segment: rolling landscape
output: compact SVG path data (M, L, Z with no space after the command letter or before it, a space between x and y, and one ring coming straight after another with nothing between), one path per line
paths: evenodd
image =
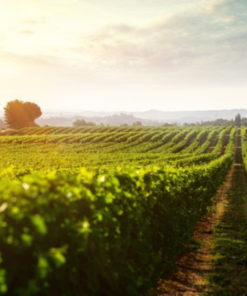
M201 291L210 291L211 295L221 295L222 291L238 291L245 294L245 264L247 249L245 238L246 212L242 211L247 199L241 193L246 191L247 140L245 127L232 126L162 127L125 126L119 127L90 126L86 127L24 127L0 136L2 158L0 162L1 171L0 190L2 195L0 208L2 225L1 232L2 279L1 286L2 295L18 295L19 291L24 295L47 295L54 292L63 295L112 295L121 287L120 295L149 295L157 287L157 295L183 295L189 290L196 295ZM193 236L197 221L206 216L209 222L215 218L209 216L220 211L214 209L217 199L217 189L227 181L231 191L225 189L225 197L217 205L227 201L218 223L202 226L201 231L213 232L207 254L211 254L212 263L206 260L207 272L203 273L197 265L194 272L200 274L204 281L202 286L195 281L184 283L180 275L173 280L168 280L176 269L177 258L192 251L199 252L205 243L201 236L196 241ZM182 268L185 276L196 262L192 261ZM222 219L229 210L232 218ZM229 231L222 223L231 223ZM174 282L182 289L179 294ZM232 276L232 270L236 271L236 276ZM194 258L193 252L188 258ZM73 277L67 277L72 271Z
M247 88L246 84L247 66L247 0L127 0L123 1L105 0L7 0L1 0L0 5L0 189L0 296L247 296Z

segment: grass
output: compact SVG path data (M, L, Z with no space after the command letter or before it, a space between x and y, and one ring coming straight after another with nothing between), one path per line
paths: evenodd
M228 193L228 205L221 222L216 228L215 231L213 267L213 273L209 279L209 290L207 295L224 296L242 296L247 295L247 204L246 200L247 192L247 186L246 175L243 165L238 164L234 166L232 185Z

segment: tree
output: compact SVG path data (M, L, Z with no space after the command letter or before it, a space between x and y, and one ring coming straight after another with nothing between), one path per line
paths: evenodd
M77 120L73 122L73 126L94 126L97 125L93 122L87 122L83 119L77 119Z
M42 115L41 109L40 108L37 104L30 102L24 102L24 107L25 109L30 122L34 123L35 119L36 119Z
M19 100L15 100L7 103L6 107L4 109L5 120L4 120L6 124L9 128L19 129L25 127L30 127L39 126L33 121L42 115L42 113L40 107L34 103L28 102L24 102Z
M142 126L142 123L139 121L137 121L133 123L132 126Z
M175 122L171 123L165 123L161 126L177 126L177 123Z
M235 118L235 126L236 126L240 127L241 125L241 115L239 114L237 114Z

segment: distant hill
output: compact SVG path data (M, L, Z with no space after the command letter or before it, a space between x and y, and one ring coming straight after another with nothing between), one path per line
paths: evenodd
M73 122L79 119L83 119L87 122L93 122L97 125L114 126L119 126L124 124L131 125L135 122L139 121L140 122L144 125L149 126L158 126L161 124L157 121L153 121L148 119L138 118L134 116L131 114L127 114L119 113L121 114L116 114L105 116L81 116L63 117L62 115L55 117L47 117L49 118L44 117L37 119L35 122L41 126L47 125L52 126L69 126L73 125Z
M178 111L170 112L154 110L151 110L143 112L126 112L122 111L110 112L79 111L53 110L43 110L43 116L37 120L37 123L41 125L67 126L71 126L76 119L84 119L87 121L92 121L98 124L102 123L105 125L119 125L126 123L130 125L135 121L141 121L143 125L161 125L164 123L173 123L175 122L181 125L185 123L194 123L204 121L213 121L220 118L230 120L235 118L238 113L243 117L247 117L247 109L234 109L232 110L218 110L196 111ZM3 112L0 111L0 118L3 117Z
M116 115L125 114L134 116L134 120L138 120L142 119L143 124L157 125L161 125L166 122L171 123L176 122L179 124L190 123L194 123L204 121L213 121L220 118L230 120L235 118L238 113L243 117L247 117L247 109L234 109L232 110L218 110L196 111L178 111L170 112L154 110L151 110L143 112L126 112L122 111L110 112L79 111L46 111L44 109L42 118L53 117L68 118L63 120L71 122L71 119L83 118L86 120L93 121L93 118L97 124L101 122L107 124L114 125L114 117ZM119 125L117 118L115 117L116 121L115 124ZM149 122L143 121L143 120L147 120ZM130 124L132 122L125 122ZM109 118L112 116L111 121Z
M148 111L144 112L137 112L131 113L135 116L151 120L166 121L176 121L180 123L189 122L205 121L210 120L215 120L220 118L230 120L235 118L235 117L238 113L243 117L247 117L247 110L245 109L235 109L231 110L219 110L197 111L182 111L168 112L153 110Z

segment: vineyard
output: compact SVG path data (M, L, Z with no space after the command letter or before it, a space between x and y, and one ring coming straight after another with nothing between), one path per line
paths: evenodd
M0 161L0 225L0 295L15 296L47 295L78 296L149 295L150 288L156 288L158 279L169 274L173 268L176 258L183 253L186 245L190 242L196 222L200 219L210 205L214 194L225 178L233 159L236 133L241 132L243 158L247 170L247 141L245 127L238 131L236 127L75 127L71 128L37 127L12 131L10 135L0 135L1 156Z

